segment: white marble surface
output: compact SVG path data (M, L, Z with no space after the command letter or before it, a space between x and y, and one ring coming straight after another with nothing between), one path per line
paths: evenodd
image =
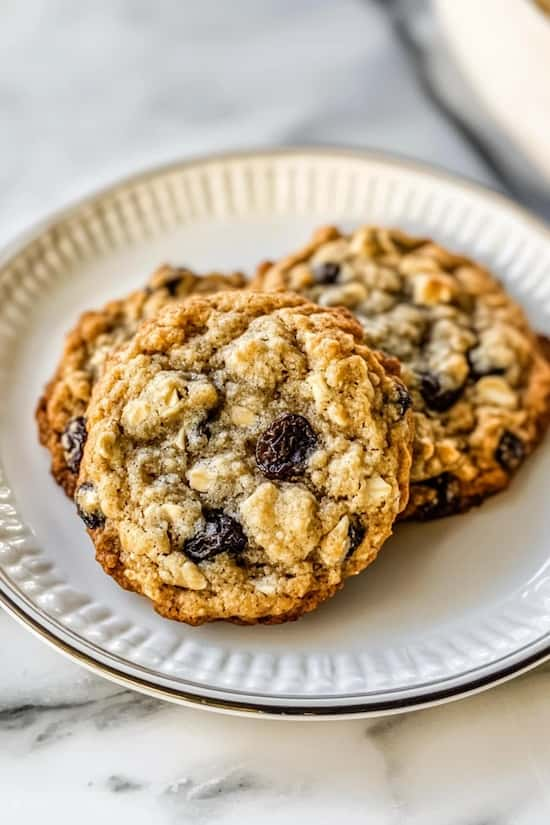
M410 53L402 46L384 3L322 0L235 0L231 3L160 0L101 0L87 4L61 0L3 0L0 35L0 240L5 240L52 209L122 173L177 156L267 143L326 142L374 146L428 160L496 185L495 170L422 92ZM439 825L536 825L550 821L550 668L543 666L522 679L459 703L381 720L315 723L230 718L166 705L99 680L43 646L6 615L0 614L0 790L2 822L109 823L275 822L432 823Z

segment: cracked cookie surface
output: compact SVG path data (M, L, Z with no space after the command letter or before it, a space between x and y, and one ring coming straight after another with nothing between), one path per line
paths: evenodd
M409 395L398 377L396 360L374 353L362 343L362 328L347 311L323 309L295 295L232 292L197 298L164 309L109 359L88 408L88 433L75 501L95 545L98 562L123 586L148 596L160 614L192 624L221 619L244 623L275 623L297 618L337 592L347 577L358 573L373 561L407 500L412 438L412 418Z
M548 422L550 402L550 367L521 309L488 272L465 257L457 256L429 241L396 231L365 226L346 236L333 227L320 229L306 248L273 264L262 264L251 287L266 290L292 290L324 306L346 306L364 326L366 342L401 360L403 377L412 396L416 430L409 504L405 516L420 519L430 519L464 511L507 486L509 480L543 435Z
M151 317L165 304L182 300L192 294L205 294L244 286L244 276L238 273L224 275L215 273L200 276L187 269L164 265L157 269L146 286L124 298L112 301L99 310L85 312L66 338L61 359L54 375L45 388L36 410L36 416L40 441L50 451L52 475L69 496L73 496L86 435L85 415L93 386L101 372L104 362L111 350L131 337L141 321Z

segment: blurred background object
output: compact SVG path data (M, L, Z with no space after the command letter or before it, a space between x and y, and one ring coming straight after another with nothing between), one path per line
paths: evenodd
M550 146L547 138L550 128L550 19L537 8L534 0L459 0L380 0L380 6L388 11L398 42L409 55L420 87L445 119L452 124L473 152L481 159L503 190L546 216L550 216Z
M531 0L393 0L235 0L230 5L211 0L98 0L89 4L60 0L3 0L0 33L0 241L69 200L116 177L156 163L192 154L273 144L322 143L372 147L429 161L503 189L550 215L540 158L548 160L541 136L548 125L548 87L540 106L534 90L543 88L546 76L540 50L550 37L550 21Z
M462 0L458 3L453 0L433 0L441 39L431 52L439 57L433 75L435 83L439 79L442 94L473 128L498 166L512 191L535 208L548 209L550 183L550 20L529 0L514 0L507 2L505 14L501 0ZM437 72L437 66L442 66L445 54L448 60L448 71Z

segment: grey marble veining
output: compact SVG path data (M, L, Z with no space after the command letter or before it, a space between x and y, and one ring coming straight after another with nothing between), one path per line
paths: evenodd
M3 797L30 817L43 794L56 801L57 821L69 822L71 805L79 805L79 819L85 823L94 821L98 814L115 816L117 812L144 822L148 816L159 822L215 821L231 823L259 817L269 823L300 816L307 822L331 822L336 815L350 822L463 823L543 823L550 814L548 725L550 713L547 700L549 673L543 670L514 683L455 704L388 719L313 724L309 722L279 722L232 718L182 709L123 691L79 708L56 708L21 711L0 717L0 782L6 783Z
M320 142L376 147L431 161L495 186L511 188L498 169L425 90L421 71L431 53L430 38L418 41L418 19L409 15L413 4L359 0L235 0L231 3L160 0L102 0L86 4L63 0L3 0L0 33L0 241L71 199L134 169L189 154L264 144ZM320 724L230 718L167 705L100 680L43 646L6 615L0 615L0 788L3 822L108 823L261 823L301 822L316 825L341 821L351 825L536 825L550 822L550 667L543 667L514 682L456 704L390 718Z

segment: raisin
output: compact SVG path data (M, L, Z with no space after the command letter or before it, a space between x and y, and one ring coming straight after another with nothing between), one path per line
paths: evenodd
M495 451L495 458L502 468L509 472L513 472L518 468L525 456L525 448L523 442L513 433L509 431L505 431L501 437Z
M105 518L102 513L96 512L88 513L80 509L80 508L77 504L77 512L87 528L92 529L97 529L103 527L105 522Z
M76 491L75 498L77 513L84 523L89 529L97 529L103 526L105 522L105 517L98 506L91 510L82 508L81 500L83 495L91 498L90 493L93 493L94 487L92 483L88 482L84 482Z
M392 399L392 403L396 406L399 418L403 417L412 405L412 400L410 394L402 384L396 384L396 389L395 398Z
M419 520L429 520L452 515L459 512L461 508L461 501L459 496L458 481L452 474L445 472L437 476L424 482L422 486L427 487L435 492L435 496L417 509L414 515Z
M459 399L462 394L464 389L464 384L455 389L445 390L441 387L441 382L438 376L432 373L427 372L420 374L420 391L423 398L428 407L433 410L439 412L446 412Z
M221 400L220 402L206 412L206 414L198 424L198 431L200 435L204 435L208 439L210 439L212 432L212 424L218 419L222 406Z
M201 530L184 542L183 553L196 563L212 558L221 553L226 552L237 555L243 552L247 544L247 538L239 522L219 509L214 509L203 512L205 523Z
M317 442L317 437L306 418L298 414L286 413L274 420L258 439L256 446L256 462L263 474L268 478L282 480L293 480L303 474L305 469L305 461L310 450L314 448Z
M352 555L362 542L367 532L366 526L362 523L358 517L354 517L351 521L348 530L349 546L345 557L348 558Z
M163 287L167 290L170 296L175 297L177 293L178 288L180 285L183 279L181 276L176 276L163 283Z
M316 283L321 284L326 284L326 285L335 283L338 279L340 272L340 264L338 263L328 261L315 266L313 272Z
M83 453L84 446L87 438L86 421L83 415L70 420L61 437L61 442L64 452L64 457L69 470L73 473L78 473Z

